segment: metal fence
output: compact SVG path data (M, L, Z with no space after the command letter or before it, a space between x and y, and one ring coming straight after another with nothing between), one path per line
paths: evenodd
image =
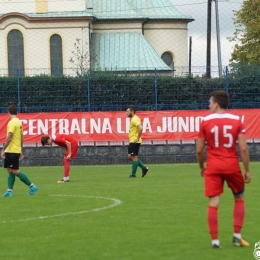
M156 110L187 110L208 109L208 100L210 92L217 89L222 89L228 91L230 98L230 108L260 108L260 97L259 93L260 81L260 66L254 66L250 65L237 68L223 67L223 77L219 78L218 77L209 79L205 77L204 73L207 69L203 67L192 68L198 73L189 74L189 68L183 69L183 76L174 76L174 72L166 74L156 70L148 72L134 71L136 72L122 71L117 73L109 71L90 71L84 76L75 77L61 76L35 75L25 76L21 77L18 71L16 77L0 77L0 112L4 114L9 104L13 103L18 104L19 112L29 113L36 112L64 112L117 111L124 111L129 104L134 104L139 111ZM218 67L211 67L213 73L218 71Z

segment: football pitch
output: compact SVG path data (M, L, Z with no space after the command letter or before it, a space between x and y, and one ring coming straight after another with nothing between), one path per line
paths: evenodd
M71 166L70 183L56 184L57 180L61 179L63 172L63 167L20 167L22 171L40 188L34 196L28 196L29 189L17 178L14 188L13 197L0 197L1 212L0 219L1 241L0 260L29 260L33 259L42 260L89 260L100 260L104 259L119 260L150 260L179 259L212 260L253 259L254 244L260 241L260 232L259 223L260 209L259 205L260 183L259 171L260 163L251 163L252 183L246 186L246 217L242 234L250 244L248 248L235 248L231 242L233 233L233 197L229 189L225 186L225 192L222 196L219 211L219 237L222 245L222 249L212 249L206 220L207 202L203 192L203 180L200 176L198 164L154 164L148 165L149 171L146 177L142 178L140 167L137 174L137 178L127 178L131 172L131 165L87 166ZM2 167L0 177L0 190L2 195L6 190L7 186L7 171Z

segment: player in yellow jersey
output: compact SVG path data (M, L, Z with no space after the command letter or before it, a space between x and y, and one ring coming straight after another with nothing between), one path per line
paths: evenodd
M19 161L23 159L23 155L22 151L23 145L23 129L22 125L20 121L17 117L17 105L10 105L8 108L8 112L10 120L7 126L7 134L6 141L1 152L1 156L4 160L4 168L6 168L8 173L8 187L7 192L2 197L11 197L13 194L13 188L15 181L16 176L29 187L29 195L33 195L38 189L28 178L24 173L19 170Z
M148 167L145 166L138 157L138 154L140 146L142 142L142 141L141 137L143 128L142 125L140 118L136 115L135 116L136 111L135 107L133 105L129 105L126 111L127 115L127 116L131 118L130 124L129 135L128 133L129 140L128 153L128 157L132 162L132 174L128 178L132 178L136 177L136 173L138 166L142 169L142 178L146 175L148 171Z

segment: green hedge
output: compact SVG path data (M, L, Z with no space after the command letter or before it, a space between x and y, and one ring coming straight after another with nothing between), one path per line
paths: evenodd
M230 108L260 108L260 102L259 90L260 82L260 74L257 69L257 72L243 73L239 71L232 72L227 78L216 78L210 79L196 76L176 77L161 75L156 76L152 74L133 73L91 72L89 76L83 77L60 77L46 76L22 77L19 79L15 77L4 77L0 78L0 109L3 114L10 103L17 103L20 99L20 104L21 112L41 112L86 111L120 111L125 110L127 105L134 104L138 110L167 110L208 109L208 103L209 93L214 90L219 89L228 90L230 97Z

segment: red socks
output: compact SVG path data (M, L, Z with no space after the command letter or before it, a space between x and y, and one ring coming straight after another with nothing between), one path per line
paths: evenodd
M68 177L69 176L70 166L70 160L66 159L63 160L64 168L64 177Z
M245 213L244 201L242 200L235 200L233 215L234 221L234 233L241 233L241 229L243 225ZM212 240L214 240L218 239L218 217L217 213L218 209L219 208L210 206L208 208L208 213L207 215L209 230Z
M234 224L234 233L240 233L241 229L243 225L245 213L244 201L242 200L235 200L234 211L233 210Z
M209 206L208 209L208 214L207 214L209 230L212 240L214 240L218 239L218 218L217 214L218 208L216 207Z

